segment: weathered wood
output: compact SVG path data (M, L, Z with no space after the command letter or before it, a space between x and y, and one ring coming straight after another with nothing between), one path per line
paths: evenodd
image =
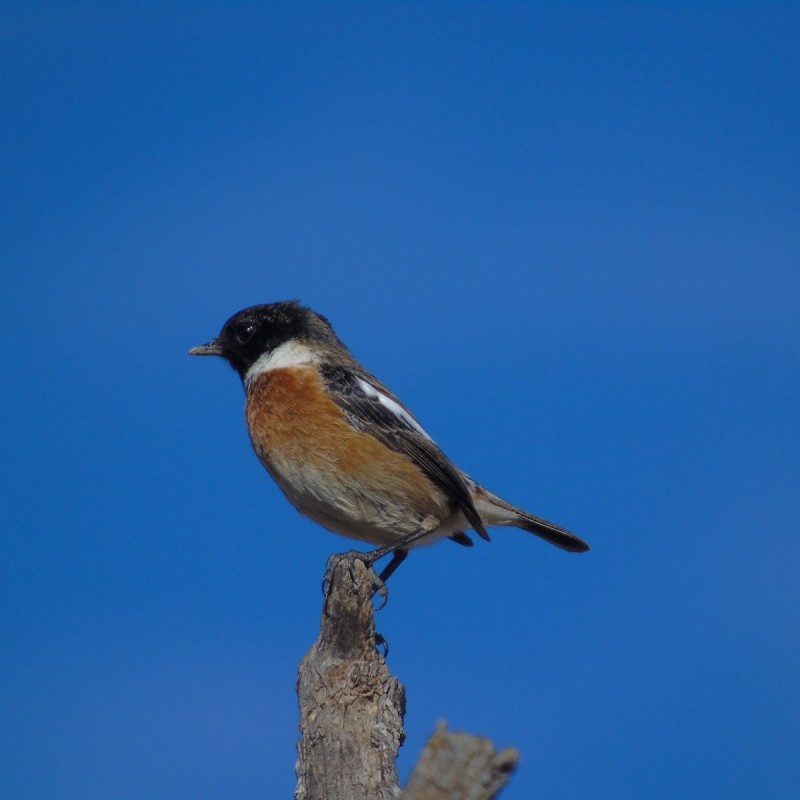
M297 686L300 709L300 737L298 741L296 800L396 800L400 793L395 761L405 735L402 725L405 711L405 688L390 673L382 656L376 651L372 593L372 572L357 560L352 566L343 560L336 567L323 611L318 639L301 662Z
M442 723L428 742L402 795L402 800L490 800L496 797L508 781L519 760L519 752L512 747L497 753L491 740L456 732L448 732Z
M506 784L520 757L513 747L497 753L491 741L464 733L448 732L442 723L426 745L404 792L400 792L395 761L404 738L405 688L389 671L383 657L376 651L373 602L373 572L357 560L351 564L344 559L333 569L332 582L323 609L319 637L301 662L297 685L301 719L296 776L295 800L416 800L493 800Z

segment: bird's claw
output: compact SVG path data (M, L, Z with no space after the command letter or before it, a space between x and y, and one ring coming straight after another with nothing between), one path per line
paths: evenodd
M376 594L380 597L380 601L374 611L379 611L384 608L388 600L388 589L385 582L380 577L373 569L373 598Z
M381 610L386 604L388 597L388 590L385 583L374 570L374 560L370 558L370 554L355 550L351 550L344 553L334 554L328 559L322 583L322 589L326 605L332 583L334 570L342 560L347 562L351 580L355 579L354 565L356 561L360 561L369 569L372 574L373 595L379 595L381 600L375 610Z
M334 572L336 568L341 561L346 560L348 564L351 580L355 578L354 567L355 560L359 560L368 565L368 559L365 558L365 554L355 550L351 550L344 553L336 554L330 556L327 562L322 584L323 595L327 596L331 586Z
M389 650L389 646L387 641L381 633L375 632L375 647L380 653L384 660L388 657ZM379 651L382 647L382 652Z

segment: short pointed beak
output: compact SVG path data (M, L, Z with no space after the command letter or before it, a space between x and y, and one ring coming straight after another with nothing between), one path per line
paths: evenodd
M210 342L191 348L187 353L191 355L211 355L222 356L222 349L216 338Z

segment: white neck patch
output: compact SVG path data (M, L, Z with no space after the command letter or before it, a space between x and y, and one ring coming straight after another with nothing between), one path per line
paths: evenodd
M292 367L314 363L320 360L319 354L307 345L293 339L282 344L270 352L262 355L256 361L248 370L245 376L244 383L247 388L261 374L278 369Z

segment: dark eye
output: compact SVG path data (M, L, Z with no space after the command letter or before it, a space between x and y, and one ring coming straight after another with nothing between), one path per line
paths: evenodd
M249 324L243 325L238 328L235 333L235 337L237 342L242 345L246 344L252 337L255 331L255 326L251 323Z

